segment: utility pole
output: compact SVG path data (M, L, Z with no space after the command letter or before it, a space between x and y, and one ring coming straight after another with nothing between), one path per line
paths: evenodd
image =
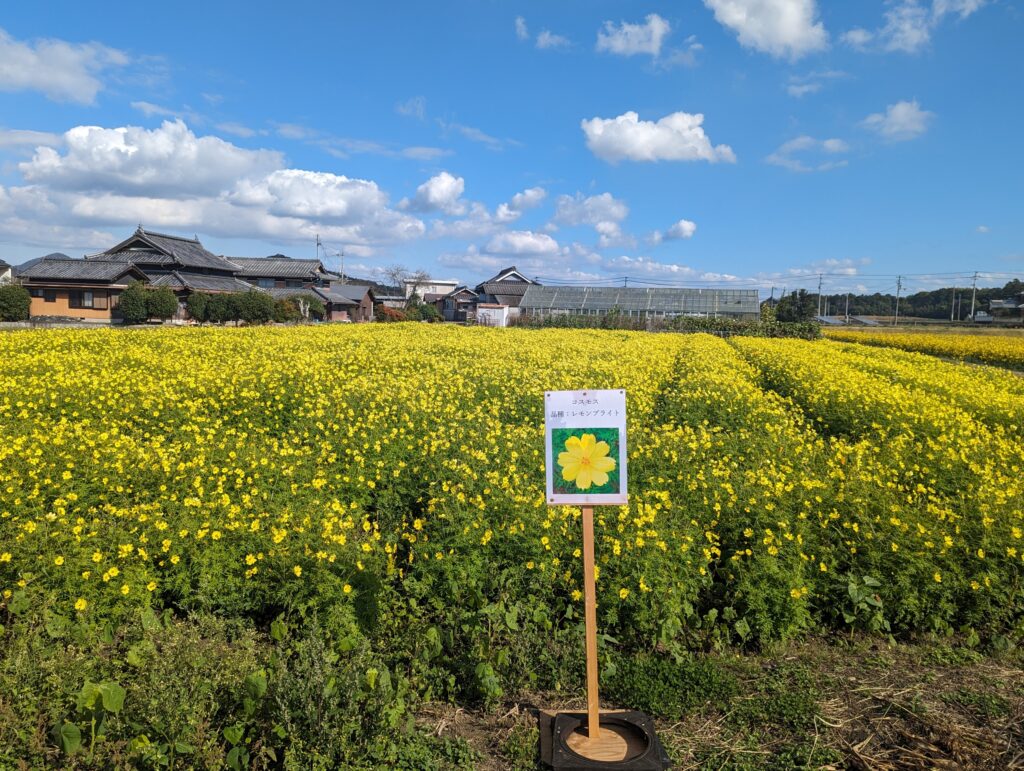
M975 307L976 289L976 285L978 277L978 273L977 270L974 274L972 282L972 294L971 309L971 313L970 317L972 322L974 321Z
M821 317L822 311L822 300L821 296L822 286L822 275L823 274L819 273L819 279L817 295L818 295L818 310L817 315Z
M845 315L846 323L849 324L849 291L846 295L846 300Z
M954 321L954 317L956 301L956 291L955 286L952 291L951 313L950 320L952 322Z
M895 313L893 325L894 326L898 325L899 309L899 305L900 295L902 287L902 277L898 276L896 299Z

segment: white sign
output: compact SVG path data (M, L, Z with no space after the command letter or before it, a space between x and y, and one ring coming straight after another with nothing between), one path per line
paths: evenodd
M625 505L628 501L626 422L626 399L624 390L587 390L583 391L552 391L545 394L546 494L548 505Z

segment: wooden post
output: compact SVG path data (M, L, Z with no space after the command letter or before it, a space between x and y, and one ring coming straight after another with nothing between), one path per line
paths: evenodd
M599 739L601 732L599 718L598 657L597 645L595 584L593 506L583 505L582 512L584 574L586 654L588 721L588 736L590 740Z

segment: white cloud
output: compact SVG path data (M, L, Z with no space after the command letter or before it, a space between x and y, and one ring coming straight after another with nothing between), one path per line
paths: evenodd
M632 256L625 255L603 261L602 267L605 271L624 273L632 277L646 277L652 279L662 280L669 279L684 283L688 281L712 281L724 283L728 283L740 280L740 277L730 274L704 271L676 263L662 263L645 256Z
M840 36L844 43L858 50L867 51L874 45L880 50L892 52L916 53L927 47L931 40L931 35L947 16L956 14L961 19L965 19L984 6L988 0L934 0L929 8L918 0L901 0L884 11L884 26L874 32L861 28L852 29Z
M106 71L126 66L130 60L124 52L94 42L77 44L55 39L41 39L30 42L16 41L4 30L0 28L0 91L12 92L28 90L40 91L53 101L94 104L97 93L104 87L100 78Z
M874 38L874 34L863 28L854 28L842 34L840 38L843 42L852 47L859 50L865 50Z
M524 17L518 16L515 20L515 27L516 35L519 40L527 40L529 37L529 31Z
M133 127L107 129L94 126L79 126L64 133L64 152L42 146L18 168L27 185L5 189L0 196L0 234L23 243L36 243L41 236L31 236L33 224L40 234L52 234L52 245L109 246L115 239L97 227L127 227L142 222L150 227L236 238L267 238L281 242L309 242L318 233L333 243L367 254L380 245L421 237L426 229L420 219L391 209L387 194L373 182L322 172L283 168L283 156L271 150L245 150L215 137L197 137L180 120L150 131Z
M426 99L422 96L415 96L404 102L396 104L395 109L398 114L408 117L414 117L420 120L424 120L426 115Z
M764 52L776 57L787 57L794 60L812 52L822 50L827 47L828 35L822 23L817 20L817 9L815 0L704 0L704 4L713 11L717 21L737 33L739 41L742 45Z
M847 160L816 161L813 165L809 165L795 155L799 154L808 155L827 156L840 154L848 152L849 146L845 141L835 138L823 140L818 140L807 135L803 135L787 141L765 159L767 163L783 167L796 172L827 171L847 165Z
M41 146L56 147L63 143L63 139L59 134L29 130L0 129L0 148L31 146L34 147Z
M617 27L612 21L605 21L603 30L599 30L597 36L596 51L631 56L639 54L646 54L656 58L660 55L663 41L670 34L671 24L657 14L652 13L647 16L644 24L634 24L623 21Z
M985 225L980 225L976 227L976 232L980 234L987 234L990 232L990 228Z
M510 222L519 218L524 211L537 206L544 200L547 194L546 190L541 187L534 187L515 194L509 202L500 204L496 211L495 218L500 222Z
M306 140L314 138L320 133L315 130L298 124L284 122L286 123L274 123L275 130L278 136L288 139L297 140Z
M629 209L625 202L606 192L601 194L587 197L577 191L576 196L562 195L558 197L553 221L558 224L570 226L585 225L594 225L604 221L620 222L628 217Z
M689 239L694 235L697 229L696 223L685 219L680 219L666 231L666 239Z
M917 101L902 101L888 106L885 113L877 113L870 115L862 122L863 126L879 134L886 139L892 141L903 141L913 139L925 133L935 114L921 109Z
M412 199L405 199L399 204L399 208L422 212L440 212L453 215L460 215L466 212L466 204L461 199L465 186L464 178L454 176L445 170L429 179L418 187L416 194Z
M641 121L637 113L630 111L611 119L595 118L581 122L588 148L597 156L612 163L623 160L642 161L693 161L697 160L735 162L736 158L731 148L725 144L713 147L702 127L704 115L675 112L656 121Z
M517 255L554 255L559 253L560 248L556 240L546 234L529 231L508 231L495 235L487 244L486 251L491 254L512 256Z
M40 147L31 160L19 164L19 169L26 180L64 190L104 190L173 196L217 193L232 186L239 178L267 172L281 166L283 162L281 154L270 150L246 150L213 136L197 137L181 120L164 122L160 128L152 130L132 126L110 129L93 126L77 126L63 134L66 151L63 155L53 148Z
M848 77L847 73L836 70L812 71L805 75L794 75L790 77L787 87L787 93L796 98L801 98L808 94L816 93L822 89L827 82Z
M558 49L570 47L572 44L568 38L554 33L544 28L538 35L536 41L536 47L539 49Z

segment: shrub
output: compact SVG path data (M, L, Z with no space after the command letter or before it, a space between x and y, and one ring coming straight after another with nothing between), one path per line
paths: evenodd
M130 324L143 323L149 318L149 311L146 290L143 284L134 281L121 293L118 307L124 322Z
M237 299L238 318L250 324L266 323L274 319L275 306L273 298L266 293L254 290L236 295Z
M236 294L217 294L210 296L207 302L207 320L218 323L235 320L239 318L239 312Z
M273 320L279 323L295 322L302 319L302 315L296 302L293 298L284 298L275 300Z
M31 297L28 291L24 287L14 284L0 286L0 321L23 321L29 319L31 303Z
M205 293L194 292L187 298L186 307L188 313L195 321L202 322L207 320L207 308L209 297Z
M153 288L151 287L146 289L146 305L149 318L170 319L178 312L179 308L178 300L175 294L168 287L163 287Z
M385 306L381 306L376 315L377 320L381 322L397 322L409 320L409 317L403 311Z

